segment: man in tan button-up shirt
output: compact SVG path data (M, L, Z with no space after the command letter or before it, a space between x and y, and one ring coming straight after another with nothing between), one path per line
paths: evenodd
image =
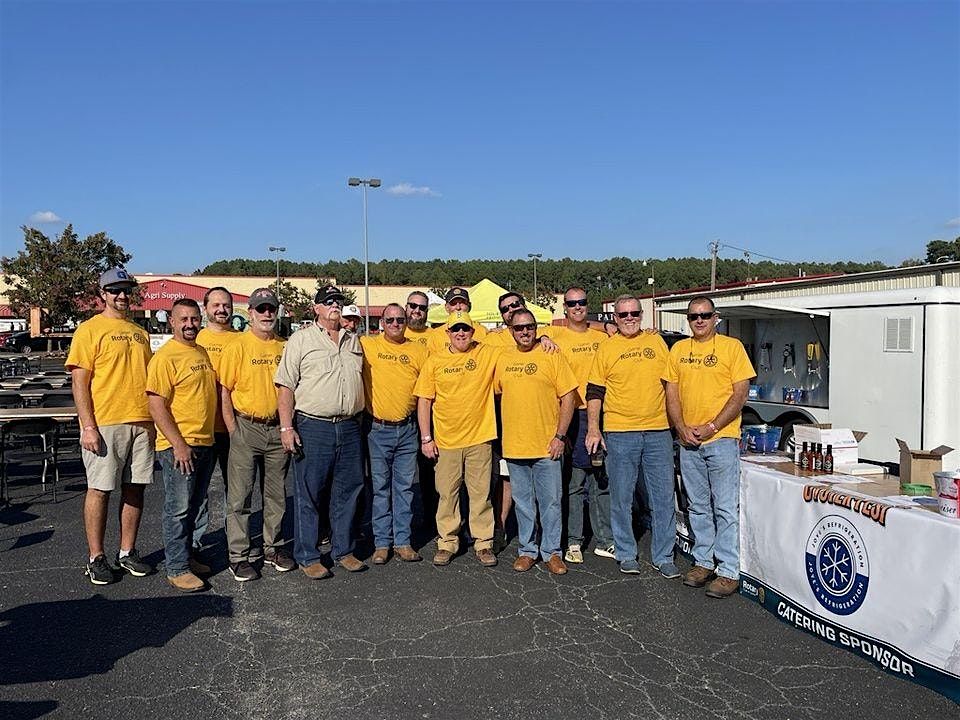
M308 577L319 579L330 575L329 570L320 562L321 554L318 550L322 491L330 483L330 520L332 535L332 557L343 568L354 573L368 567L355 557L351 527L358 498L363 487L361 415L364 405L362 374L362 347L356 334L340 329L340 313L345 300L342 292L334 286L325 286L318 291L315 301L316 324L294 333L288 342L274 379L277 386L281 439L285 449L294 456L293 468L295 513L294 557Z

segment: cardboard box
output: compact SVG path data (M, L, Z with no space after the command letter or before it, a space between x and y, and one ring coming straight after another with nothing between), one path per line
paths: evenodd
M842 428L833 428L831 424L805 424L794 426L795 462L799 462L799 458L804 442L816 444L821 443L825 452L828 445L832 445L832 452L834 460L834 466L841 465L853 465L859 463L859 442L868 433Z
M930 450L911 450L905 440L897 439L900 450L900 483L905 484L921 484L935 487L933 473L942 471L942 457L954 449L944 445Z

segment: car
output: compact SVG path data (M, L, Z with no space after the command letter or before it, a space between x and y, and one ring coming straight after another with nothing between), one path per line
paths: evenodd
M31 337L29 331L21 331L9 334L0 347L4 351L28 354L35 352L47 352L48 346L54 351L64 351L69 348L71 337L49 337L45 336Z

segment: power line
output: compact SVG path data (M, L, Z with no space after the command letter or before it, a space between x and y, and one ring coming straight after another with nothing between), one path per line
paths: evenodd
M791 264L801 264L801 261L790 259L786 259L770 256L747 249L720 242L719 248L727 248L736 250L747 253L752 256L760 257L771 260Z

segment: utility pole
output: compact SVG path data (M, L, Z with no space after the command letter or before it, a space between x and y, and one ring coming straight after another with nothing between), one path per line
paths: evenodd
M710 243L711 257L711 278L710 289L712 293L716 288L716 277L717 257L720 244L718 239Z

